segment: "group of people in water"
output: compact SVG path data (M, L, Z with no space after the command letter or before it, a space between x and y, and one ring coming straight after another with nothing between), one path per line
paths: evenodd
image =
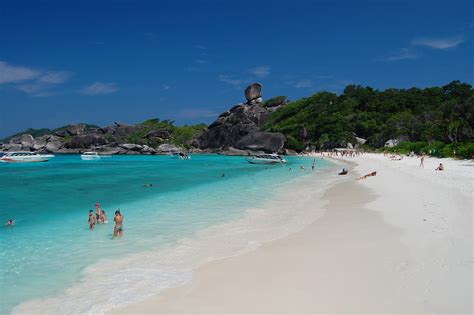
M91 232L95 229L95 224L105 224L109 222L106 214L105 210L102 209L100 204L96 202L95 208L96 206L96 211L95 215L93 209L89 210L89 216L88 221ZM123 216L119 209L115 211L114 220L115 224L114 229L114 237L123 236Z

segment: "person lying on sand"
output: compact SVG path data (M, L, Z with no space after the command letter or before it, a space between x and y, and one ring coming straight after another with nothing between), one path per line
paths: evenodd
M444 167L442 163L438 164L440 165L434 170L439 171L443 171L444 169Z
M345 168L344 168L337 174L340 175L347 175L348 174L348 170Z
M376 176L377 171L376 173L376 171L369 173L363 176L356 178L356 180L360 180L365 179L368 177L372 176Z

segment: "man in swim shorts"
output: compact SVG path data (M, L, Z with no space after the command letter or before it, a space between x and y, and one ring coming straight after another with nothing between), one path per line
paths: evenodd
M115 224L114 231L114 237L121 236L122 238L123 234L123 217L119 209L118 211L115 211L115 215L114 220Z

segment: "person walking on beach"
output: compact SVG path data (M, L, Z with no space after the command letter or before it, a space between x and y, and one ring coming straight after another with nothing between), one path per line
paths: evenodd
M424 168L424 159L425 157L423 152L421 155L419 168Z
M114 220L115 224L114 231L114 238L118 236L122 237L123 235L123 217L119 209L118 211L115 211L115 215Z
M92 230L93 231L95 226L96 220L97 220L95 214L94 216L93 210L90 210L89 213L89 217L88 222L90 226L90 230Z

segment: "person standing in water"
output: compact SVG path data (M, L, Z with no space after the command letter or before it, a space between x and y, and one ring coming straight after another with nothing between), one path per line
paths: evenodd
M315 167L315 157L313 160L312 166L312 170L314 173Z
M102 211L101 207L99 203L97 203L95 204L96 210L96 219L98 224L101 224L102 222Z
M114 231L114 238L118 236L122 237L123 235L123 217L119 209L118 211L115 211L115 215L114 220L115 224Z
M89 213L89 217L88 222L90 226L90 230L93 231L95 226L96 220L97 220L95 214L94 216L93 210L90 210Z

